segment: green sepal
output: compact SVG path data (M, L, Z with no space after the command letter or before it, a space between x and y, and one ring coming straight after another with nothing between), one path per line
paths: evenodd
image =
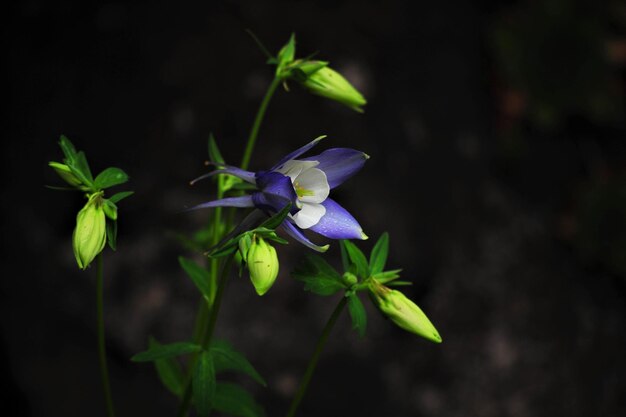
M219 412L238 417L264 417L265 413L262 408L254 399L249 392L242 388L238 385L230 383L218 383L216 387L215 394L213 401L213 408Z
M213 133L210 133L208 141L208 152L210 161L215 164L219 166L225 164L225 161L219 149L216 141L214 137Z
M304 289L323 296L328 296L348 288L343 280L341 275L328 264L325 260L318 256L308 254L305 258L292 273L293 277L298 280L304 282L305 286Z
M341 242L345 249L346 253L351 265L354 265L356 269L355 273L359 278L364 279L368 278L370 274L369 271L369 266L366 258L362 251L354 244L348 240L342 240Z
M181 266L186 273L193 282L200 292L206 301L209 302L211 297L210 278L210 273L204 268L203 268L196 263L180 255L178 259Z
M131 361L136 362L148 362L166 358L179 356L187 354L200 352L202 350L202 346L189 342L176 342L176 343L154 346L143 352L138 353L131 358Z
M159 378L163 385L172 393L179 398L181 398L184 392L185 385L183 372L179 362L174 357L166 357L168 358L158 359L154 361L156 371ZM150 336L149 343L149 347L154 348L162 345L154 338Z
M208 416L211 410L216 388L216 384L215 369L211 353L207 351L203 351L198 357L195 365L192 383L193 401L199 416L204 417Z
M106 223L106 231L107 241L110 248L115 251L116 249L116 244L118 228L117 220L108 220Z
M117 213L118 209L116 204L108 199L104 199L103 202L103 209L105 214L109 219L114 221L117 220Z
M276 76L282 78L289 74L284 74L286 68L291 64L294 59L295 55L295 35L296 34L292 33L289 40L281 49L278 54L276 59L277 61Z
M216 340L211 344L210 349L214 361L216 373L227 371L236 371L249 376L261 385L263 386L267 386L266 382L242 353L234 349L228 342L221 340Z
M379 238L371 252L370 256L369 265L371 274L374 275L379 273L383 271L387 260L389 249L389 236L387 232L384 232Z
M122 184L128 181L128 175L124 171L119 168L113 167L109 167L101 172L95 179L94 184L97 189L104 189L112 187L117 185Z
M82 183L84 187L79 187L85 191L91 190L92 191L96 191L92 175L84 153L83 151L78 152L69 139L65 136L61 134L59 144L65 156L64 162L70 170L73 175Z
M111 197L107 199L112 202L117 204L120 201L134 194L134 192L132 191L125 191L123 192L119 192L111 196Z
M365 335L367 320L366 312L363 305L356 292L352 292L347 295L347 301L349 313L352 320L352 328L356 330L361 338Z
M399 273L403 270L401 269L397 269L393 270L390 270L373 274L372 277L373 278L380 283L383 284L390 282L400 277Z

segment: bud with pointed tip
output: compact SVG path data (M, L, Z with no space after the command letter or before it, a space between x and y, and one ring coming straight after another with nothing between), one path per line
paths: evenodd
M102 200L102 192L91 194L88 203L78 212L76 227L73 234L73 247L76 260L80 269L86 269L96 256L103 250L106 243L106 220Z
M437 343L441 343L442 339L435 327L421 309L412 301L399 291L390 289L374 280L371 281L369 288L374 297L379 309L397 325L403 329Z
M341 103L349 107L358 112L363 112L362 108L367 102L360 92L358 91L338 72L329 67L327 63L322 61L305 61L296 67L306 76L301 82L303 86L313 93Z
M252 282L258 295L262 296L269 290L278 276L279 266L279 262L275 248L267 243L264 239L255 235L245 257Z

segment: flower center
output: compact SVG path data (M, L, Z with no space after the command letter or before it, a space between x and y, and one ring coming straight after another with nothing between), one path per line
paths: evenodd
M300 184L299 181L295 180L293 184L295 190L298 197L300 198L308 196L313 196L315 195L314 191L303 188Z

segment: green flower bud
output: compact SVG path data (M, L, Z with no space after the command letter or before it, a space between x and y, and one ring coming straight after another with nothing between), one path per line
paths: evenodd
M275 248L270 245L261 237L255 236L247 252L246 260L252 283L258 295L262 296L270 289L277 277L279 269L279 262Z
M75 176L67 165L56 162L49 162L49 166L53 168L59 176L71 186L78 187L82 185L82 182Z
M338 72L327 66L327 63L322 61L305 61L297 66L298 70L305 75L304 79L300 81L304 87L313 93L341 103L359 112L363 111L361 107L367 103L364 97Z
M350 286L351 286L357 283L358 282L358 278L352 273L348 272L345 272L342 277L343 282L347 285Z
M79 212L77 216L77 223L73 235L73 247L76 260L80 269L86 269L93 260L104 248L106 241L106 220L102 200L102 192L91 195L86 205Z
M398 326L410 332L423 337L436 343L441 343L442 339L437 330L422 310L412 301L399 291L390 289L373 280L369 288L380 310L392 320Z

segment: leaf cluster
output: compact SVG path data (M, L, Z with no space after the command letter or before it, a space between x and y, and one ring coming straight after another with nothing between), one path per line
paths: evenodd
M400 269L384 271L389 251L389 238L388 233L383 233L370 253L369 260L365 255L355 244L348 240L342 240L340 243L342 263L344 273L340 274L320 256L308 254L305 258L292 273L293 277L304 283L304 290L323 296L330 296L342 291L347 299L348 308L354 328L362 337L365 333L367 322L366 311L358 295L359 292L368 289L369 283L373 280L391 286L410 285L410 282L398 281Z
M264 411L256 402L250 393L238 385L233 383L218 381L217 376L223 373L234 372L246 375L264 387L268 384L240 351L233 348L228 342L221 340L216 340L207 348L191 342L179 342L167 344L161 344L155 339L151 337L148 350L135 355L130 359L135 362L153 362L158 375L164 386L177 397L182 398L187 382L178 357L193 354L192 363L191 384L193 396L193 402L199 415L206 416L213 410L238 417L259 417L264 416Z

